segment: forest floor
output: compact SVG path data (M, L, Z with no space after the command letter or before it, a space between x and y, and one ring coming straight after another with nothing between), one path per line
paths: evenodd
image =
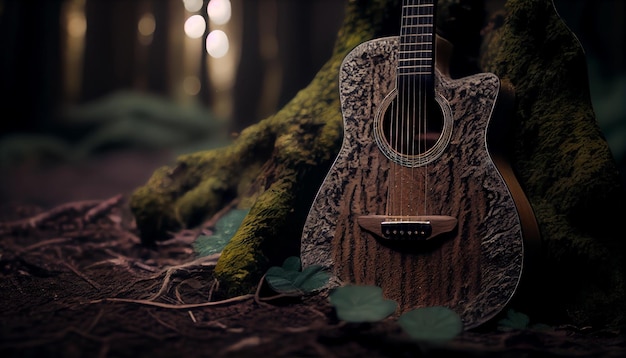
M154 170L171 159L167 154L136 154L120 153L92 160L88 166L43 169L23 168L5 174L3 181L3 198L0 207L0 356L5 357L217 357L223 356L310 357L411 357L416 356L439 357L626 357L626 339L616 331L562 326L539 331L527 330L501 331L492 326L465 332L450 342L439 346L420 344L410 339L392 318L372 324L352 325L338 321L326 298L319 295L287 300L268 300L263 291L225 300L214 296L217 283L211 275L218 255L197 258L188 236L183 233L173 234L171 239L151 248L142 245L127 205L128 196L136 186L142 185Z

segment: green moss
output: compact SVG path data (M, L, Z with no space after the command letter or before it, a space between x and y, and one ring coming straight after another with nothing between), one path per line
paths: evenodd
M519 302L521 312L537 312L536 321L568 321L581 325L623 322L625 308L623 258L624 240L616 235L626 214L625 198L609 148L596 122L590 98L585 59L581 46L556 13L550 0L508 0L504 25L484 38L479 63L483 70L493 72L516 87L515 113L510 122L514 137L510 162L535 211L543 239L543 254L533 258L541 267L539 276L528 279L529 301ZM215 273L226 296L250 292L270 265L280 265L286 257L298 254L300 231L314 195L341 144L342 125L337 86L338 69L348 51L366 40L397 33L400 0L348 1L345 19L336 42L333 55L313 80L277 113L242 131L232 144L219 149L180 156L174 166L161 168L131 197L131 206L144 242L165 238L166 232L193 225L212 215L234 198L240 199L240 206L251 210L221 255Z
M285 226L289 223L289 218L295 203L293 174L283 176L281 180L272 184L268 190L261 194L238 230L227 246L223 250L222 255L215 269L216 278L222 282L229 282L226 290L228 295L247 293L258 284L259 279L272 263L289 256L297 255L297 245L293 245L293 238L284 237L287 231ZM272 252L263 249L270 247Z
M338 100L337 79L339 65L349 50L364 41L384 32L383 26L387 21L389 14L387 10L388 1L379 0L365 6L351 1L347 8L346 18L340 32L350 36L339 36L332 56L310 84L296 95L291 101L276 114L244 130L232 144L224 148L180 156L173 167L165 167L156 172L144 187L138 189L131 198L131 207L137 219L144 241L148 242L165 238L166 232L197 224L199 219L211 215L228 201L236 197L242 198L242 205L252 205L255 198L267 188L275 178L281 177L282 173L271 173L272 178L255 178L259 175L267 175L278 167L278 163L299 163L304 166L298 174L302 179L310 170L305 165L327 167L339 147L341 135L341 117Z
M550 0L509 0L506 5L507 15L504 26L488 37L483 45L482 67L509 81L515 86L517 98L515 116L512 120L515 136L512 162L518 178L534 208L544 242L541 277L535 277L533 287L539 292L544 291L533 304L545 305L544 315L565 317L578 325L621 321L624 316L624 303L623 240L617 236L619 215L624 215L623 205L624 196L610 150L596 122L590 97L585 58L582 48L575 37L558 16Z

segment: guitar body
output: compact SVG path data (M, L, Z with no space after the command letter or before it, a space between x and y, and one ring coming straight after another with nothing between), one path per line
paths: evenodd
M483 323L501 311L513 296L521 277L524 253L521 221L512 194L490 155L486 139L490 120L500 89L499 79L494 74L479 74L460 79L449 79L436 70L434 87L446 118L442 137L430 154L408 165L392 159L376 138L377 121L396 85L398 38L390 37L366 42L354 49L345 59L340 70L340 94L344 125L343 144L314 201L304 227L301 243L301 256L304 267L315 264L326 266L333 274L330 287L347 284L382 286L384 297L397 301L401 312L428 306L445 306L459 313L467 329ZM391 202L409 211L410 218L430 222L431 215L454 220L454 225L442 224L444 233L428 240L389 240L376 232L380 222L377 218L389 215Z

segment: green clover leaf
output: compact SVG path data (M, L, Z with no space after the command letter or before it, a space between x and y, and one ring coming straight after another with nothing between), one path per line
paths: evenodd
M459 315L454 311L445 307L438 306L426 307L407 312L399 317L398 323L411 338L421 341L426 341L434 343L441 343L456 337L463 329L463 324Z
M336 288L329 296L330 302L335 308L337 313L338 318L344 321L355 323L380 321L395 312L397 305L395 301L383 299L382 288L375 286L369 286L349 285Z
M328 281L330 276L321 265L310 265L300 272L301 262L298 257L293 256L286 259L281 267L275 266L268 268L265 279L269 286L276 292L291 295L298 295L312 292L324 286Z
M507 312L506 317L498 321L498 329L505 331L514 330L523 330L529 328L530 318L526 314L516 311L510 308Z

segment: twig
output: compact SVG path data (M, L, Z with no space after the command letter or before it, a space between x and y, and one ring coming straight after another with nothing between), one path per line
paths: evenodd
M136 266L144 270L154 273L158 271L158 269L138 261L117 253L109 249L104 249L104 252L113 257L115 257L114 259L102 260L89 265L85 268L90 268L101 265L109 263L114 265L123 266L130 271L131 265Z
M133 261L132 264L146 271L153 272L153 273L158 271L157 269L151 266L138 261Z
M191 310L189 310L188 313L190 317L194 324L198 323L197 322L197 320L195 316Z
M123 199L123 195L119 194L106 200L101 202L94 207L89 210L84 216L84 221L89 222L96 217L100 215L119 203Z
M264 282L266 275L265 273L260 280L255 292L255 302L260 305L267 304L265 301L269 301L281 298L290 297L295 297L294 295L283 293L279 293L273 296L265 297L260 297L260 291Z
M326 315L313 307L312 307L309 305L304 306L314 313L319 316L325 319L327 318Z
M220 355L225 355L246 349L249 349L260 345L264 341L260 337L256 336L251 336L242 339L239 341L223 349L220 353Z
M264 274L259 281L254 296L254 301L259 305L264 305L267 303L261 302L260 295L260 291L262 287L264 281L266 277L266 274Z
M49 336L26 341L21 341L11 342L7 345L3 346L3 348L8 347L19 349L20 348L36 347L42 345L48 344L52 342L60 340L67 336L70 332L78 335L84 338L95 342L106 343L114 337L100 337L78 329L72 326L63 329Z
M326 357L331 358L336 356L333 352L328 349L314 340L313 340L309 342L310 347L311 346L318 352L320 357Z
M94 327L95 329L95 327L102 317L104 312L103 309L100 309L94 320L91 323L85 330L86 334L87 333L91 332Z
M97 290L101 290L101 286L80 272L73 266L64 260L62 263L74 273L78 276L84 280Z
M165 276L162 283L161 287L158 292L149 298L149 300L153 300L157 298L166 291L172 276L176 271L187 268L202 264L206 264L207 261L211 261L211 263L216 263L219 258L221 254L220 253L208 256L205 256L187 263L175 266L170 267L165 270ZM161 275L164 272L161 272L157 277Z
M208 301L211 301L213 293L219 289L219 279L218 281L215 277L210 287L208 295Z
M117 302L132 303L136 304L152 306L169 309L188 309L222 305L237 302L243 301L254 297L253 293L239 296L219 301L199 303L197 304L170 304L158 302L147 300L141 300L118 298L106 298L104 299L91 301L90 303L113 302Z
M70 238L54 238L52 239L45 240L39 242L20 249L19 248L19 252L25 252L33 250L41 247L44 246L62 243L73 240Z
M184 301L181 294L179 289L182 284L182 283L178 285L177 285L175 289L175 295L178 303L180 304L184 304Z
M8 229L24 229L28 227L38 227L41 223L71 210L80 211L91 208L98 205L102 201L98 200L87 200L85 201L79 201L62 204L47 211L39 214L32 217L11 222L4 223L0 223L0 227Z
M160 324L165 327L170 329L171 330L180 334L181 333L179 329L172 325L166 322L161 319L155 314L149 311L148 310L148 314L153 318Z

